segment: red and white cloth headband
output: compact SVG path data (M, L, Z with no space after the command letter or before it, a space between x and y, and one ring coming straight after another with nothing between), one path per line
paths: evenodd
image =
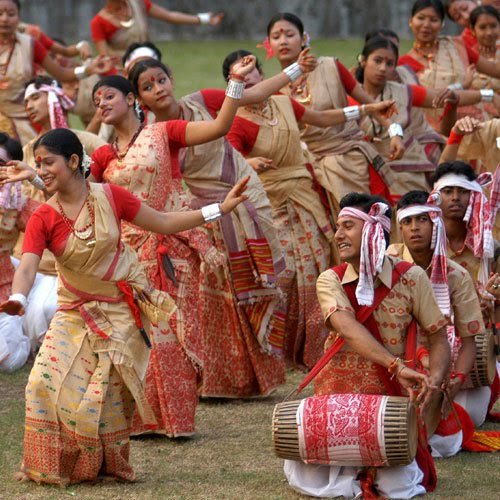
M377 202L371 206L369 214L353 207L347 207L342 209L339 214L338 219L342 217L351 217L363 220L365 222L363 228L360 255L359 281L355 292L357 300L360 305L372 305L374 298L374 279L377 273L381 272L385 255L386 243L384 234L384 230L390 233L391 227L391 221L385 214L389 208L385 203Z
M475 181L469 181L464 175L451 174L447 174L440 178L434 185L434 189L439 191L447 187L459 187L471 191L469 202L466 212L463 219L466 224L467 231L465 243L473 252L475 256L481 259L481 264L478 277L479 288L482 290L487 282L489 277L489 260L494 256L494 245L492 231L493 222L492 217L493 212L490 203L483 192L483 188L489 185L492 181L492 174L488 172L479 175ZM497 194L493 198L498 199Z
M7 183L0 187L0 207L7 210L16 210L20 211L24 205L24 201L21 190L22 182L15 182L13 183ZM5 164L11 159L8 154L4 147L0 146L0 158Z
M150 58L158 60L158 56L152 48L148 47L139 47L132 51L129 56L126 60L124 66L127 71L131 64L138 59L143 58Z
M73 108L75 104L54 81L51 85L43 84L38 87L33 83L32 83L25 89L24 100L28 99L33 94L41 92L46 92L48 95L47 102L49 110L50 123L52 129L59 128L69 128L63 109L67 111Z
M397 211L397 219L399 223L408 217L419 215L424 213L428 213L433 225L433 229L431 243L431 249L434 250L432 258L431 282L437 303L444 316L451 316L451 308L447 272L447 259L446 255L447 243L445 228L442 218L442 211L438 206L440 203L440 193L434 191L429 197L426 204L412 205Z

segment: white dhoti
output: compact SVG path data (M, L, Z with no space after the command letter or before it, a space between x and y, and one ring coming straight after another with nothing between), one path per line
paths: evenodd
M12 372L21 368L26 362L30 353L30 342L23 332L23 318L20 316L12 316L2 313L0 316L0 372Z
M302 494L323 498L331 498L341 496L348 498L353 498L361 492L360 484L357 477L362 468L358 467L325 466L321 465L307 464L300 461L284 460L284 471L290 485L293 489ZM376 486L381 495L391 498L406 499L425 494L426 490L422 485L423 475L415 460L406 466L385 467L377 468Z
M446 436L435 434L429 438L429 443L431 447L432 451L432 456L436 458L446 458L451 457L455 455L461 450L463 438L463 434L461 430L456 433Z
M491 391L490 387L480 387L478 388L460 390L455 398L455 402L462 406L470 416L476 428L477 427L481 426L485 421L490 400L491 395Z

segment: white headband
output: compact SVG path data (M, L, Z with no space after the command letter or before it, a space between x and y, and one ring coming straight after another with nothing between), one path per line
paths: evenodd
M129 69L128 68L131 64L131 63L140 58L152 58L158 61L158 57L155 51L149 47L139 47L132 51L128 57L125 62L125 69Z
M434 185L434 190L440 191L442 189L446 187L458 187L472 191L483 193L483 189L481 185L476 181L472 181L468 180L465 176L452 173L449 173L438 179Z
M24 95L24 100L26 100L32 95L36 93L42 92L44 91L39 88L36 88L35 84L33 82L26 87Z
M420 205L411 205L401 209L397 210L397 220L400 224L402 220L406 218L426 213L437 212L440 216L442 212L439 207L431 205L422 204Z

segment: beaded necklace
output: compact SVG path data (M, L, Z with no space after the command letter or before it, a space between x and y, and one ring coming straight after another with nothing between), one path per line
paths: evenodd
M308 83L307 74L301 76L297 81L289 84L289 89L290 87L292 97L301 104L306 105L310 104L312 99L310 92Z
M90 223L87 224L82 228L77 229L74 224L67 216L64 211L64 210L57 197L55 199L58 208L63 220L67 226L78 240L85 241L87 246L91 247L95 245L96 241L95 237L91 238L94 232L95 214L93 206L89 199L90 193L90 188L87 183L88 192L87 196L85 200L85 204L89 213L90 217Z
M144 124L141 123L129 142L125 148L123 152L120 152L118 146L118 138L115 138L112 144L112 147L114 154L118 161L118 166L121 167L123 163L123 160L132 146L144 127Z
M251 113L264 119L267 124L271 126L277 125L278 121L277 117L275 117L274 109L272 104L270 100L266 99L263 103L254 105L248 105L244 108Z
M438 48L439 41L435 40L432 44L423 44L419 42L415 41L413 45L413 49L418 55L422 57L428 61L433 61L436 55ZM430 49L430 52L425 52L425 49Z

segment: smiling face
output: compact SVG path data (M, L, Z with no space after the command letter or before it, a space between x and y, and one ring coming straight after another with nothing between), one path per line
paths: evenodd
M33 122L39 124L44 124L50 121L49 111L48 106L48 92L35 92L25 99L25 108L29 119Z
M404 243L410 252L430 250L433 228L432 222L428 214L423 213L417 215L404 218L400 224L400 229Z
M442 21L437 11L432 6L418 11L410 20L410 27L416 40L421 43L428 44L434 42L437 38L440 32L442 25Z
M304 38L300 33L298 29L294 24L284 20L280 20L273 25L269 33L269 41L274 55L280 63L291 64L296 61L302 49Z
M339 250L339 255L342 262L347 262L357 266L359 262L362 236L364 221L350 216L343 217L340 217L337 221L335 236L335 241Z
M456 187L445 187L440 190L441 196L441 207L444 219L463 220L469 203L471 193L469 190L454 186Z
M19 13L18 9L16 5L13 1L9 0L0 0L0 35L13 35L17 28L19 21Z
M374 50L367 59L362 61L361 65L364 70L364 80L375 86L384 85L388 78L392 78L393 76L396 64L396 56L392 50L384 48Z
M130 93L126 96L119 90L113 87L102 86L98 88L94 94L94 103L98 111L98 115L105 124L115 125L121 122L131 110L135 100L134 94Z
M469 26L469 20L471 12L478 6L474 1L470 0L454 0L450 5L448 9L448 13L451 19L456 23L465 28Z
M173 93L173 85L171 80L162 68L149 68L141 74L138 79L137 84L140 102L154 113L167 109L176 102Z
M495 16L487 14L481 14L478 18L473 29L474 36L475 35L479 45L482 46L494 48L500 35L500 24Z
M48 193L52 195L58 191L61 186L67 186L68 182L77 174L79 161L78 155L73 154L68 162L64 156L53 153L43 146L38 146L34 152L37 172L44 182Z

